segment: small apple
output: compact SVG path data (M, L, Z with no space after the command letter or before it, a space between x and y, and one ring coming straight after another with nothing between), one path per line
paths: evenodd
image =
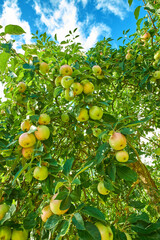
M91 119L96 120L100 120L101 119L103 115L103 111L102 108L101 108L97 106L92 106L89 111L89 115Z
M88 83L85 83L83 87L83 91L85 94L89 94L93 92L94 90L94 85L90 82L86 82Z
M48 127L44 125L39 125L37 128L36 132L35 130L35 135L38 140L47 140L48 139L50 135L50 131Z
M98 183L97 188L98 192L103 195L105 195L109 194L110 191L109 190L105 188L104 183L102 181Z
M58 193L57 193L54 195L53 196L50 202L50 208L53 213L59 215L61 215L65 213L69 210L69 208L64 210L61 210L60 207L62 200L55 200L56 196L57 198Z
M154 57L155 61L160 59L160 50L158 50L154 55Z
M57 76L59 77L56 77L55 81L55 85L58 86L62 85L61 84L61 81L63 77L61 76Z
M61 116L61 120L64 122L68 122L69 120L69 115L67 113L63 113Z
M83 86L90 81L86 79L85 79L81 81L81 83Z
M132 240L131 236L127 233L125 233L127 240Z
M108 226L103 225L101 222L97 222L95 225L98 229L100 233L101 237L101 240L113 240L113 233L110 227Z
M141 63L143 60L143 56L142 55L138 55L136 59L136 63Z
M83 85L79 84L81 83L76 82L71 85L71 89L73 90L74 96L77 95L81 94L83 90Z
M74 81L74 79L70 76L64 76L61 81L61 85L65 88L69 88L71 86Z
M100 75L102 72L102 70L100 66L98 65L94 65L92 68L93 73L96 75Z
M42 74L45 74L49 72L49 67L47 63L43 62L41 63L40 64L40 70Z
M154 152L155 154L159 156L160 154L160 148L157 148Z
M62 65L60 68L60 74L64 76L71 76L73 71L72 70L72 69L69 65L65 64L66 65Z
M65 88L64 95L65 99L68 101L70 101L74 99L74 95L73 91L68 88L66 90Z
M142 37L141 35L141 40L144 41L150 40L149 39L151 36L149 32L146 32Z
M125 151L124 150L116 152L116 156L115 154L117 161L122 162L127 162L129 158L129 154Z
M22 150L22 154L24 158L29 159L32 157L32 153L34 152L34 147L31 147L27 148L23 148Z
M23 93L24 91L25 93L26 88L26 84L23 82L19 82L17 86L19 88L19 92Z
M51 120L49 115L45 113L44 113L40 115L38 122L40 125L47 125L51 122L49 121Z
M99 128L93 128L92 131L93 131L93 135L96 137L97 137L101 134L102 130Z
M36 179L41 181L46 179L48 176L48 168L45 166L41 166L39 167L35 167L33 174L33 177Z
M10 239L15 240L27 240L28 238L28 231L24 229L25 230L19 230L13 229L12 236L12 238Z
M11 228L6 226L1 226L0 229L0 239L3 240L10 240L11 238Z
M8 205L4 203L5 204L1 204L0 207L0 220L2 220L5 215L8 211L9 210L9 206Z
M83 108L82 110L81 108L79 115L76 119L81 122L84 122L88 120L89 119L88 110Z
M24 131L29 131L29 130L32 125L32 124L29 119L24 120L21 124L21 130Z
M47 221L49 217L53 215L53 213L50 208L50 205L48 205L42 209L42 211L41 218L43 222L46 222Z
M20 146L24 147L22 148L27 148L31 147L36 143L36 139L34 135L34 134L23 133L19 138L19 142Z
M128 60L131 60L133 56L131 53L127 53L125 57L127 61Z
M104 133L101 138L102 138L102 142L107 142L109 138L109 135L105 133Z
M126 147L127 141L124 135L118 132L114 132L110 137L109 139L109 143L111 147L115 150L121 150Z
M160 71L155 71L153 75L154 78L159 79L160 79Z

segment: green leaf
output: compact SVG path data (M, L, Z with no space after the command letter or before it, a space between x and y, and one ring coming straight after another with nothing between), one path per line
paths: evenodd
M74 162L74 158L72 157L69 159L67 159L63 167L63 173L67 176L68 176L71 170L73 162Z
M53 215L49 218L48 218L47 222L44 224L44 228L48 230L51 230L52 228L52 230L56 228L58 224L62 219L62 217L57 215Z
M73 224L75 225L77 229L81 230L85 230L84 222L82 217L80 213L75 213L72 219Z
M88 233L91 235L94 240L101 240L101 236L99 231L95 225L90 222L85 222L85 227Z
M102 221L105 221L105 217L103 213L98 209L94 207L90 206L87 206L85 207L80 211L84 214L86 214L92 217Z
M80 174L86 170L93 165L93 162L88 162L85 166L78 171L74 178L74 179Z
M135 9L134 14L136 20L137 20L139 16L141 6L139 6Z
M101 145L100 146L97 151L95 159L96 160L96 164L100 164L105 157L105 152L108 148L110 146L106 143L104 143Z
M116 166L113 162L108 166L107 170L108 168L108 174L112 181L115 181L116 177Z
M130 167L122 166L123 167L117 166L117 174L120 178L130 182L135 182L137 179L137 173L129 168Z
M15 35L20 35L24 33L26 33L20 26L16 25L14 25L10 24L10 25L5 26L5 32L6 34Z
M65 210L69 208L70 208L71 204L71 200L70 196L68 196L64 199L63 199L60 205L60 210Z
M149 222L149 216L145 213L140 214L142 215L132 214L130 215L128 219L128 220L131 224L135 223L140 220L145 220L143 221Z
M148 121L153 118L153 115L149 115L149 116L141 120L137 121L130 122L130 123L125 126L126 127L135 126Z
M4 72L6 69L8 60L10 56L10 54L5 52L2 52L0 55L0 72L4 73Z
M12 216L16 211L16 206L12 204L8 211L0 222L0 226L1 225L12 217Z
M105 122L112 123L116 123L117 121L117 119L113 116L109 114L105 114L107 113L103 114L103 119Z
M30 229L34 228L37 224L36 218L38 217L36 213L35 212L31 212L31 213L26 216L28 217L25 217L23 221L24 227L26 229Z
M62 94L63 89L60 85L58 88L57 86L54 90L54 98L56 98L61 92Z
M133 0L128 0L129 7L130 5L131 7Z
M129 204L128 205L133 207L137 209L141 209L145 207L146 205L146 203L142 203L141 201L129 201Z
M105 188L106 188L110 191L114 191L114 188L111 181L109 180L111 179L107 179L105 178L104 184Z
M61 226L61 230L59 234L61 236L65 236L69 230L71 222L71 220L67 221L69 220L64 220Z

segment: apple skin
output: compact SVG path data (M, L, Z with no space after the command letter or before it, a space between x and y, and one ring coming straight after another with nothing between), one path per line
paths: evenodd
M53 196L50 202L50 208L53 213L57 215L61 215L65 213L69 210L69 208L64 210L60 210L60 205L62 201L63 200L55 200L55 199L58 194L58 193L54 195Z
M64 122L68 122L69 120L69 115L67 113L63 113L61 116L61 120Z
M101 119L103 115L103 111L100 107L96 106L92 106L89 111L89 115L91 119L96 120L100 120Z
M74 81L74 79L70 76L64 76L61 81L61 85L65 88L69 88L71 86Z
M53 215L53 213L50 208L50 205L46 205L48 206L45 206L42 210L41 218L43 222L46 222L47 221L49 217Z
M21 130L24 131L29 131L30 128L32 124L30 121L31 120L26 119L28 120L24 120L21 124Z
M131 53L127 53L125 57L127 61L128 60L131 60L133 56L132 55Z
M98 65L94 65L92 68L93 73L96 75L100 75L102 72L102 70L100 66Z
M1 204L0 207L0 220L2 220L5 215L8 211L9 210L9 206L8 205L4 203L5 204Z
M103 225L101 222L97 222L95 225L98 229L100 233L101 237L101 240L113 240L113 233L110 227L108 226Z
M153 77L157 79L160 79L160 71L155 71Z
M121 150L126 147L127 143L127 141L124 135L118 132L114 132L109 139L109 143L111 147L115 150Z
M94 85L90 82L86 82L88 83L85 83L83 87L83 91L85 94L89 94L93 92L94 90Z
M49 67L47 63L43 62L40 64L40 70L42 74L45 74L49 72Z
M160 50L158 51L154 54L154 57L155 61L160 59Z
M45 166L40 166L42 167L37 167L35 168L33 173L33 177L38 180L41 181L45 180L48 176L48 168Z
M48 127L44 125L39 125L37 128L36 132L35 130L35 135L38 140L43 140L41 141L46 140L48 139L50 135L50 131Z
M36 138L35 138L34 134L23 133L19 138L19 142L20 146L22 146L24 148L32 147L36 142Z
M141 35L141 40L144 41L149 40L149 39L151 36L149 32L146 32L142 37Z
M34 152L34 147L31 147L27 148L23 148L22 150L22 154L24 158L29 159L32 157L32 153Z
M17 86L19 88L19 92L23 93L24 91L25 93L26 88L26 84L23 82L19 82Z
M121 151L116 152L116 156L115 154L117 161L122 162L127 162L129 158L129 156L128 152L127 152L123 150Z
M103 195L105 195L109 194L110 191L109 190L105 188L104 183L102 181L98 183L97 188L98 192Z
M132 240L131 236L127 233L125 233L127 240Z
M28 238L28 233L25 229L23 230L19 230L13 229L12 236L12 238L10 239L15 240L27 240Z
M61 86L61 81L63 77L62 76L58 76L57 78L56 76L55 83L56 86Z
M81 122L84 122L88 120L89 119L88 110L86 109L81 109L79 115L76 119Z
M102 130L99 128L93 128L92 131L93 131L93 135L96 137L97 137L101 134Z
M11 238L11 228L6 226L2 226L1 228L0 226L0 239L5 240L10 240Z
M67 101L70 101L74 99L74 94L72 90L71 92L69 88L67 88L66 90L65 88L64 96ZM72 96L70 96L70 91L72 94Z
M60 71L59 71L61 75L66 76L71 76L73 71L72 72L72 68L68 65L67 64L63 65L60 67Z
M49 115L45 113L44 113L40 115L38 122L40 125L46 125L50 124L50 120L51 120Z
M81 94L83 90L83 85L79 84L81 83L76 82L72 84L71 87L73 91L75 97L75 95L77 95Z
M143 56L142 55L138 55L136 59L136 63L141 63L143 60Z
M86 79L85 79L81 81L81 83L83 86L90 81Z

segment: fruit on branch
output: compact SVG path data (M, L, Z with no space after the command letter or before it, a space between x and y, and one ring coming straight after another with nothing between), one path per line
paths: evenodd
M92 68L93 73L96 75L100 75L102 72L102 70L100 66L98 65L94 65Z
M44 125L39 125L37 128L36 132L35 130L35 135L38 140L43 140L41 141L46 140L48 139L50 135L50 131L48 127Z
M32 153L34 152L34 147L31 147L27 148L23 148L22 150L22 154L24 158L29 159L32 157Z
M64 210L61 210L60 207L62 200L55 200L56 196L57 198L58 193L54 195L53 196L50 202L50 208L53 213L59 215L61 215L65 213L69 210L69 208Z
M102 181L98 183L97 188L98 192L103 195L105 195L109 194L110 191L109 190L105 188L104 183L103 181Z
M60 68L60 71L59 71L61 75L66 76L71 76L73 71L72 70L71 66L70 66L66 64L64 66L63 64Z
M132 240L131 236L127 233L125 233L127 240Z
M34 169L33 176L34 178L41 181L45 180L48 176L48 168L45 166L39 166L41 167L37 167Z
M69 120L69 115L67 113L63 113L61 116L61 120L64 122L68 122Z
M128 52L125 57L126 59L127 60L131 60L133 56L132 54Z
M73 91L68 88L66 90L65 88L64 95L65 99L68 101L70 101L74 99L74 95Z
M56 76L55 83L56 86L61 86L61 81L63 77L62 76L58 76L57 78Z
M159 79L160 79L160 71L155 71L153 75L154 78Z
M143 56L142 55L138 55L136 59L136 63L141 63L143 60Z
M141 40L144 41L150 40L149 39L151 36L149 32L146 32L142 37L141 35Z
M30 128L32 124L29 119L25 120L21 123L21 130L24 131L29 131Z
M19 230L13 229L12 236L12 240L27 240L28 238L28 231L24 229L25 230Z
M24 91L25 93L26 88L26 84L23 82L19 82L17 86L19 88L19 92L23 93Z
M71 85L71 89L73 90L74 96L77 95L81 94L83 90L83 85L79 84L81 83L76 82Z
M36 139L34 135L34 134L23 133L19 138L19 142L20 146L24 147L22 148L27 148L31 147L36 143Z
M93 135L96 137L97 137L101 134L102 130L99 128L93 128L92 131L93 131Z
M160 50L158 50L154 55L155 62L156 61L160 59Z
M127 162L129 158L129 156L128 152L127 152L123 150L121 151L116 152L116 156L115 154L117 161L122 162Z
M43 62L41 63L40 64L40 70L42 74L45 74L49 72L49 67L47 63Z
M83 87L83 91L85 94L89 94L93 92L94 90L94 85L90 82L88 82L84 84Z
M4 203L5 204L1 204L0 207L0 220L2 220L5 215L8 211L9 210L9 206L8 205Z
M101 240L113 240L113 233L110 227L108 226L103 225L101 222L96 222L95 226L97 227L99 231L101 236Z
M71 86L74 81L74 79L70 76L64 76L61 81L61 85L65 88L69 88Z
M50 120L51 120L49 115L45 113L44 113L40 115L38 122L40 125L46 125L50 124Z
M53 215L53 213L50 208L50 205L46 205L48 206L45 206L42 210L41 218L43 222L46 222L49 217Z
M126 137L122 134L118 132L114 132L109 139L109 143L111 147L115 150L121 150L126 147L127 143Z
M89 115L91 119L96 120L100 120L101 119L103 115L103 111L102 108L101 108L97 106L92 106L89 111Z
M10 240L11 238L11 228L6 226L2 226L1 228L0 226L0 239L3 240Z
M109 138L108 134L104 133L102 136L102 142L107 142Z
M81 109L79 114L77 118L76 119L81 122L84 122L88 120L89 119L88 110L83 108L84 109Z

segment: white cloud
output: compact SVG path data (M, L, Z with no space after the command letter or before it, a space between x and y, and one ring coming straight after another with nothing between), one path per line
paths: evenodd
M88 0L78 0L78 2L82 2L83 6L83 7L87 7L86 6L88 2Z

